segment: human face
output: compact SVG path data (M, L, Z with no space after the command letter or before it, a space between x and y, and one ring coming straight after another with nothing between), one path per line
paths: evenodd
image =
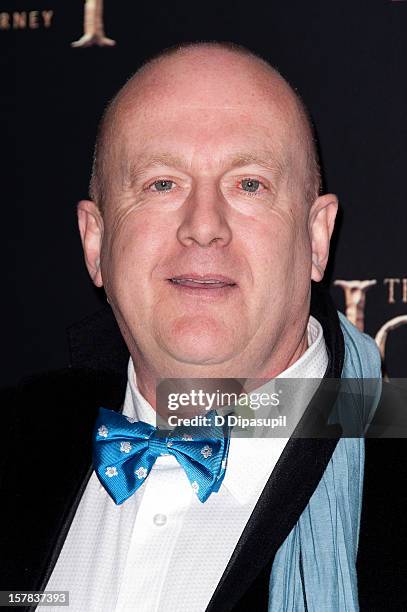
M197 79L193 88L183 72L174 70L157 92L153 78L131 102L125 101L126 117L120 124L120 136L115 170L120 178L112 183L103 222L99 284L103 284L124 337L135 360L163 376L258 376L278 374L301 351L309 312L309 293L312 270L312 231L309 208L304 201L302 186L303 159L296 152L294 123L277 83L274 97L255 87L244 93L238 78L231 76L220 81L215 70Z

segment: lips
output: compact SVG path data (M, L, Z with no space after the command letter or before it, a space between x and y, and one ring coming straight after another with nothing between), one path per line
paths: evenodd
M195 273L188 273L186 274L178 275L170 278L169 281L176 285L199 289L216 289L230 286L234 286L237 284L230 278L216 273L208 275L199 275Z

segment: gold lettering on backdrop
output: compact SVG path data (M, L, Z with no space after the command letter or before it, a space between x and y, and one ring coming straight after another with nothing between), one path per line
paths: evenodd
M9 13L5 12L1 12L0 15L0 30L6 30L10 29L10 17Z
M75 48L80 48L89 47L94 45L101 46L113 46L117 43L115 41L105 36L103 18L103 0L86 0L84 10L84 34L80 39L71 43L71 46Z
M403 278L388 278L384 279L383 283L389 285L388 299L388 303L395 303L398 295L402 302L407 304L407 278L405 277ZM402 287L400 287L401 291L396 291L396 285L400 286L400 282Z
M335 280L334 285L342 287L345 295L345 313L347 317L360 331L364 331L364 313L366 298L366 292L368 288L376 284L376 280L367 280L363 281L357 280L348 281L344 280Z
M13 15L13 28L16 29L25 29L27 26L27 14L24 10L24 12L14 12Z
M389 286L388 299L388 303L395 303L394 294L394 286L397 282L397 284L401 283L399 278L387 278L382 282L386 285L387 283Z
M29 14L29 27L32 29L36 29L39 27L38 20L39 15L39 11L30 11Z
M368 288L376 284L376 280L365 280L367 281L353 280L349 281L343 280L336 280L333 284L343 288L345 296L345 314L350 321L357 326L360 331L364 331L364 316L366 301L366 292ZM383 363L385 358L386 343L390 332L403 325L407 325L407 315L399 315L389 320L383 324L376 334L375 341L379 348ZM398 278L390 277L383 280L383 284L388 286L388 304L394 304L400 293L395 291L399 287L401 282L402 297L402 303L407 303L407 278ZM383 378L388 379L387 373Z
M19 30L28 29L35 30L41 27L46 28L50 27L54 12L53 10L32 10L28 11L0 12L0 30L9 30L11 27L15 30Z
M389 332L394 330L403 325L407 324L407 315L400 315L389 320L380 328L375 337L375 340L379 348L381 356L383 363L385 360L385 352L386 344ZM389 376L385 375L384 377L387 381L388 377Z
M45 28L49 28L51 26L51 22L54 12L53 10L43 10L41 13L43 19L44 25Z

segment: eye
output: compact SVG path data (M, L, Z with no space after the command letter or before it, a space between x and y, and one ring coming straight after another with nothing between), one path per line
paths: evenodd
M260 186L260 181L255 179L248 178L240 180L241 186L243 190L252 193L257 192Z
M174 181L170 180L157 180L149 187L151 187L156 191L160 191L162 192L171 190L173 185L174 185Z

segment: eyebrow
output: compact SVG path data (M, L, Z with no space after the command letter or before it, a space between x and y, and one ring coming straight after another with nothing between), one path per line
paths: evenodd
M140 155L132 162L127 165L125 185L132 187L140 176L149 168L163 166L184 169L188 168L189 164L188 160L182 156L175 155L171 153L163 153L146 156ZM260 165L270 170L279 176L283 173L286 164L279 161L275 153L271 150L264 150L256 152L236 152L220 160L221 165L229 169L241 167L251 164Z

